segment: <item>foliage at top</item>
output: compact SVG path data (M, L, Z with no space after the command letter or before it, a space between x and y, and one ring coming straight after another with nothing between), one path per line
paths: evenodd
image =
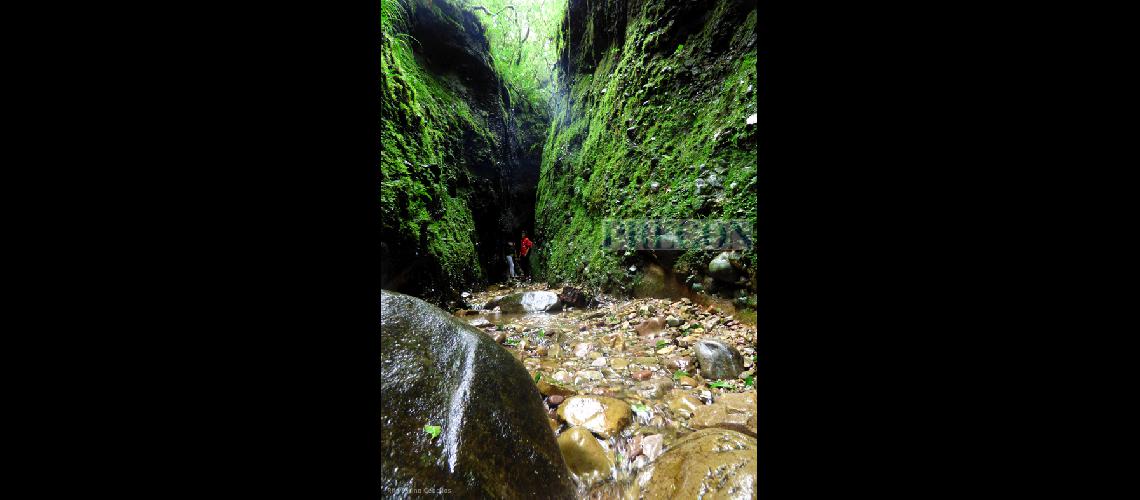
M479 18L484 25L496 69L512 87L514 91L535 103L545 103L553 98L555 89L554 72L557 58L555 38L566 7L566 0L463 0L463 4Z

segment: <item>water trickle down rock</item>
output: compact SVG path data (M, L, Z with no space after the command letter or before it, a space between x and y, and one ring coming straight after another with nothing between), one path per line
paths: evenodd
M443 311L416 298L383 290L381 294L381 456L381 486L384 496L400 496L399 492L424 485L448 489L458 497L491 497L502 498L543 497L574 498L574 486L550 426L537 387L522 364L489 337ZM443 432L434 438L423 431L425 425L439 425Z

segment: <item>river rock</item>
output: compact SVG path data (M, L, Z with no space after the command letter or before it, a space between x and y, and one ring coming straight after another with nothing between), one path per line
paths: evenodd
M558 296L559 300L565 305L582 308L589 306L593 300L584 293L584 292L576 288L567 286L563 288L562 292Z
M470 319L469 324L474 327L481 327L490 326L492 323L488 319L484 318L475 318L471 320Z
M647 460L652 461L662 454L664 447L664 436L660 434L655 434L646 436L642 439L640 444L641 452L646 458Z
M649 500L683 498L722 499L757 498L757 474L758 470L756 438L726 429L704 429L688 435L679 440L639 474L638 483L644 488L642 497Z
M427 485L446 489L458 497L547 497L574 498L574 486L547 417L537 388L522 364L489 337L455 317L417 298L387 291L381 291L381 410L380 414L381 496L400 496L400 492ZM442 432L434 438L423 430L425 425L440 425Z
M647 320L641 323L635 327L635 331L642 336L649 336L658 332L665 328L665 322L660 318L655 317Z
M581 427L572 427L560 435L557 440L558 445L570 470L576 474L583 475L597 473L608 476L613 465L607 456L604 449L590 431Z
M736 348L719 339L705 338L693 344L697 363L700 367L701 375L708 380L722 379L727 380L735 379L740 372L744 371L743 358Z
M756 392L726 394L717 399L713 405L702 405L695 409L690 424L693 429L716 427L734 430L754 437L757 435Z
M675 413L684 417L688 417L692 416L695 410L704 406L700 400L691 394L685 393L681 393L672 398L667 404L670 409Z
M566 399L559 407L558 416L571 425L583 427L605 438L612 437L631 422L631 408L628 403L614 398L602 396L575 396Z
M728 283L734 283L738 277L736 269L732 265L731 261L733 254L726 252L722 252L715 257L708 265L708 274L720 281Z
M545 396L557 395L562 396L570 396L578 394L575 389L556 383L552 383L547 380L546 377L542 377L537 383L536 385L540 393Z
M504 313L547 312L560 310L562 305L558 295L553 292L547 291L529 291L527 292L517 293L506 296L487 304L486 308L491 309L496 306Z

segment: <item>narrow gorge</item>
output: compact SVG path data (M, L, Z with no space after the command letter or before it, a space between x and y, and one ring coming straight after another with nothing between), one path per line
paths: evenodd
M757 498L756 230L758 43L756 2L744 0L385 0L382 4L380 62L381 345L381 483L377 486L382 497L591 498Z

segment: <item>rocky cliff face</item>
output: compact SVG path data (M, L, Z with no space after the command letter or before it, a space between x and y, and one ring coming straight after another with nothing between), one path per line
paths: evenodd
M688 287L708 281L708 265L719 252L701 249L670 253L618 252L602 249L604 219L662 218L675 219L745 219L753 235L756 218L756 168L757 58L756 3L749 0L569 0L559 42L563 100L555 109L543 156L536 214L537 253L536 267L549 282L574 279L615 291L632 291L642 279L641 271L653 262ZM715 280L722 294L735 295L755 290L754 251L746 251L735 261L735 283Z
M440 303L458 299L458 289L505 274L501 244L533 222L533 180L519 188L519 179L536 178L542 150L525 141L548 121L545 111L525 103L512 103L505 83L494 70L486 37L475 15L449 0L391 0L382 3L381 92L381 152L380 197L383 243L381 250L383 288L402 291Z

